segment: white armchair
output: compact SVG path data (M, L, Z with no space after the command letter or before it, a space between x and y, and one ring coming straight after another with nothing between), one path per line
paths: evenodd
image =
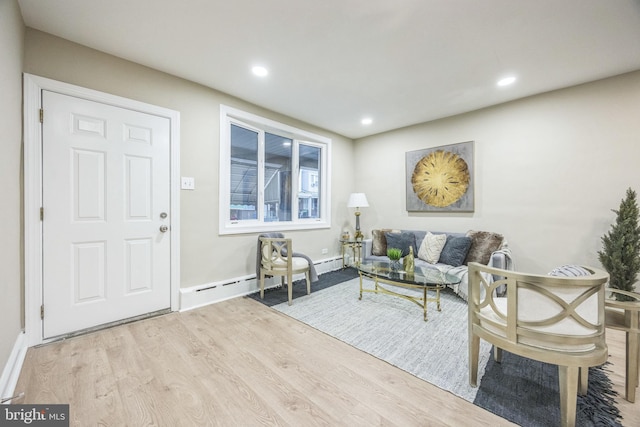
M493 344L496 362L500 362L502 350L542 362L559 365L559 377L561 426L575 426L577 393L585 394L588 386L588 367L600 365L607 361L608 352L605 340L604 307L604 288L609 276L605 271L585 267L592 275L577 277L562 277L528 274L494 268L476 263L469 263L469 379L472 386L477 386L478 363L480 338ZM490 284L481 273L504 277ZM495 289L506 284L506 296L497 298Z
M292 305L293 274L305 273L307 288L307 294L311 293L311 277L309 261L305 257L293 256L293 251L291 239L287 238L274 238L260 237L259 240L261 248L260 253L261 255L259 273L260 291L260 297L264 299L264 281L266 276L281 276L281 281L284 288L285 282L285 276L288 290L288 304Z

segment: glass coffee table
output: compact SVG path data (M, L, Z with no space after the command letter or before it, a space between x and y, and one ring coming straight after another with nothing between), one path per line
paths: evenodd
M436 302L438 311L441 311L440 292L448 285L455 285L460 283L460 278L433 268L417 267L413 273L408 273L403 270L394 271L390 267L389 262L379 261L366 261L357 266L360 277L360 294L359 298L361 301L363 292L382 293L402 298L413 302L422 307L424 319L427 322L427 302ZM421 290L422 292L411 295L393 290L389 287ZM363 288L363 278L368 278L374 280L374 289ZM435 292L435 297L428 297L428 291Z

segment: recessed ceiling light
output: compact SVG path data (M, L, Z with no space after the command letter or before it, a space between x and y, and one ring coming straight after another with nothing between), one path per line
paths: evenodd
M372 124L373 120L370 118L363 118L361 121L362 124L364 125L368 125Z
M255 76L263 77L268 75L268 71L265 67L261 66L254 66L252 69L253 74L257 75Z
M516 81L516 77L512 76L511 76L500 79L497 83L497 85L502 87L507 86L512 84Z

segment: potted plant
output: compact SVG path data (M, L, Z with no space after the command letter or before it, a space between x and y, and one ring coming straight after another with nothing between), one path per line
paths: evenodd
M626 197L622 201L618 210L612 210L616 215L616 220L607 234L602 237L603 249L598 252L599 259L605 269L610 274L609 287L633 293L640 268L640 239L639 210L635 192L630 187L626 193ZM625 295L613 293L618 301L631 301L635 299Z
M390 261L390 269L393 271L398 271L399 269L400 263L399 261L402 256L402 250L397 248L388 248L387 251L387 256L389 257Z

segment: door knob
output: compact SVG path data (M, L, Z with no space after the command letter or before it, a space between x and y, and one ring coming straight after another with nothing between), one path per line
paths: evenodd
M159 230L163 233L167 232L168 230L168 226L164 225L160 226Z

